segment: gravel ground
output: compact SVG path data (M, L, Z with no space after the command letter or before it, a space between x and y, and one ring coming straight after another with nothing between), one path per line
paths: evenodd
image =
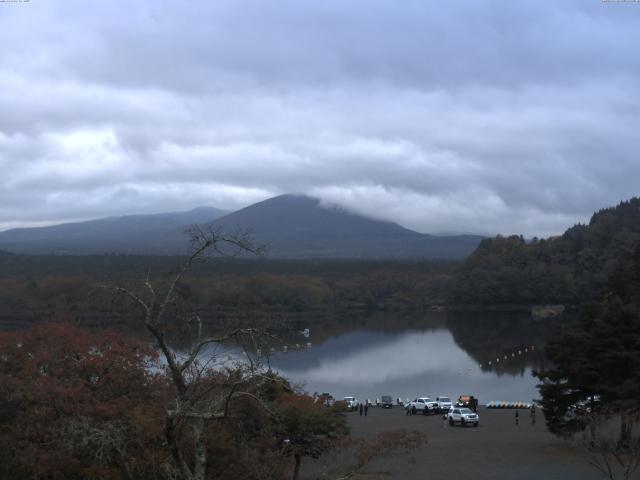
M479 408L480 427L445 426L441 416L405 416L401 406L388 410L370 408L367 418L354 412L348 414L353 437L372 437L382 432L401 428L418 430L426 435L428 443L411 451L377 459L365 466L356 478L371 480L379 480L393 478L403 479L508 480L582 480L601 479L606 478L584 461L579 452L547 431L540 410L537 416L537 424L532 427L528 411L520 410L520 425L515 425L515 411ZM340 466L353 460L353 453L341 452L313 460L303 460L301 477L305 479L326 478L335 478Z

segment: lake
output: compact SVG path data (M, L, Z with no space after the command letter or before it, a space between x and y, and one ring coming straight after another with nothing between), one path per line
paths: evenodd
M334 318L304 322L299 325L298 333L289 331L283 334L281 344L276 346L269 359L271 367L308 392L328 392L338 399L350 395L374 401L384 395L405 400L421 396L448 396L454 400L461 394L470 394L479 398L481 404L496 400L529 402L538 395L532 371L546 366L543 351L545 340L556 320L534 320L528 312L490 311L469 311L431 312L417 316L406 316L384 313L358 318ZM233 347L210 346L203 353L203 357L217 357L221 365L244 359L241 351ZM308 339L300 334L306 326L311 331ZM138 335L146 336L145 331L136 331ZM281 352L286 343L287 353Z
M535 322L529 315L520 313L481 313L466 312L445 314L439 318L430 318L412 322L412 327L403 322L395 329L393 320L386 319L381 329L379 319L374 326L366 324L327 334L324 327L310 328L310 338L300 340L300 347L290 344L286 353L276 351L270 359L271 366L283 375L309 392L328 392L338 399L348 395L374 400L384 395L405 399L420 396L448 396L455 400L462 394L472 394L485 403L491 400L528 401L539 396L536 387L537 381L531 371L544 365L543 346L549 327L548 322ZM311 347L302 347L306 341L311 341Z

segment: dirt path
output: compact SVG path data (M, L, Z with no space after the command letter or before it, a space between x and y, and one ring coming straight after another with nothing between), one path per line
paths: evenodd
M362 475L354 478L377 480L393 478L403 479L508 480L595 480L604 478L564 442L546 431L540 411L535 427L531 425L528 412L520 411L520 426L515 426L514 410L491 410L483 408L479 410L481 425L477 428L447 427L440 416L406 416L400 407L389 410L371 408L367 417L352 413L348 413L353 436L371 437L381 432L400 428L417 429L426 435L428 443L412 451L373 461L362 470ZM303 479L332 478L337 462L349 461L338 454L303 463Z

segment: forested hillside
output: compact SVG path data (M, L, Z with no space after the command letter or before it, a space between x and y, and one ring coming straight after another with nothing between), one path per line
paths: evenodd
M635 245L640 245L640 199L634 198L615 207L602 210L594 214L588 225L576 225L557 238L527 241L521 236L501 237L484 240L470 258L460 263L412 261L217 259L194 266L189 288L205 319L219 318L230 315L324 319L347 313L369 313L375 311L418 311L442 305L456 306L523 305L550 303L577 305L603 295L610 273L631 254ZM181 262L181 257L132 255L17 255L0 251L0 323L6 327L22 325L51 317L55 312L67 314L84 324L118 323L124 320L111 306L107 308L94 297L92 288L101 283L121 283L140 285L148 271L152 278L166 278Z
M608 278L620 262L626 261L640 242L640 198L633 198L614 207L601 210L593 215L588 225L577 225L569 229L560 237L527 241L521 236L499 237L483 240L478 248L458 269L450 287L451 302L456 303L476 304L529 303L554 303L577 304L604 293Z
M182 287L190 290L192 300L199 305L204 321L232 316L314 318L320 319L346 313L362 313L380 310L405 310L444 302L452 264L427 262L375 261L329 261L242 259L212 259L196 265ZM81 324L106 324L121 323L126 320L110 302L101 301L96 297L95 286L101 284L141 285L147 273L154 279L168 278L180 264L182 257L129 255L16 255L0 251L0 324L5 328L28 324L49 318L58 312L67 315Z

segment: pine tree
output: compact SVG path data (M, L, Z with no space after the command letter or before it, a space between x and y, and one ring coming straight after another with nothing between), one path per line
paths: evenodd
M609 292L600 302L586 307L578 324L564 329L548 342L546 350L548 356L554 367L536 374L542 382L539 387L548 427L556 434L568 434L581 426L580 418L575 418L567 413L576 405L584 404L585 410L613 412L635 412L640 410L640 245L629 258L621 263L609 280Z

